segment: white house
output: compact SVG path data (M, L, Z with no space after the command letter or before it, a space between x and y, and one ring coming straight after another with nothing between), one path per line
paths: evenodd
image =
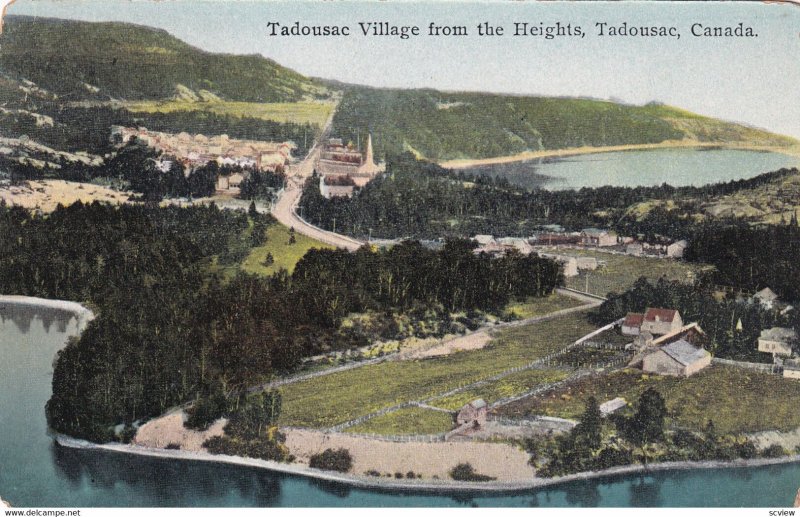
M674 258L682 258L684 254L685 250L688 246L687 240L679 240L667 246L666 251L667 257Z
M762 330L758 339L758 352L770 353L775 357L790 357L792 354L792 345L796 343L798 338L797 334L793 329L782 327L774 327Z

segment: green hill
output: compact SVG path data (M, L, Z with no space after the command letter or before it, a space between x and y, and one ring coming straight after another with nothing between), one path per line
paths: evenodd
M703 142L736 143L767 146L784 146L796 144L792 139L757 129L705 117L660 104L636 106L591 99L516 96L478 93L448 93L431 90L396 90L355 87L347 90L334 120L333 133L354 141L368 131L372 133L378 153L391 153L406 150L433 160L499 157L534 151L561 149L589 146L596 147L643 144L655 144L669 140L689 140Z
M327 89L319 83L259 55L238 56L205 52L182 42L165 31L126 23L97 23L17 16L7 16L0 42L0 66L5 71L32 81L42 88L71 100L92 99L106 100L110 98L131 100L162 99L190 95L236 101L261 102L290 102L327 95Z

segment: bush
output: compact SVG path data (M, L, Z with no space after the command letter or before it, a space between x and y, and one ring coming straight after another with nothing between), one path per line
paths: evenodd
M234 439L223 436L216 436L206 440L203 445L212 454L221 454L235 456L242 456L275 461L291 461L292 457L288 454L288 450L279 439L275 440L271 440L260 438L250 440Z
M762 451L762 456L766 458L778 458L786 455L787 451L781 446L777 444L773 444Z
M201 431L205 431L216 420L224 415L227 409L227 401L224 394L221 390L216 390L206 397L200 397L188 411L188 417L184 424L185 428Z
M402 473L400 472L396 472L394 475L395 478L398 479L402 479L404 477Z
M458 481L481 482L495 480L496 478L476 473L471 464L467 463L462 463L450 470L449 474L451 478Z
M352 467L352 457L347 449L342 448L334 450L332 449L327 449L321 453L311 456L309 466L312 468L342 472L348 472Z
M366 471L365 474L369 476L376 477L380 477L381 475L382 474L378 471L373 469L372 470Z
M170 443L164 447L164 449L169 450L180 450L181 448L180 444L176 443Z
M410 471L406 473L406 478L409 479L414 479L418 476L412 471Z

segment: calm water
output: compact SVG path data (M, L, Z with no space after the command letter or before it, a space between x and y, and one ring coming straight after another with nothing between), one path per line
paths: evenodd
M754 468L675 472L641 476L626 476L576 483L519 494L487 497L473 497L467 494L443 497L418 494L357 490L338 484L320 482L248 468L138 457L114 453L72 450L56 446L47 435L43 407L49 395L53 358L68 336L76 332L76 322L67 314L49 310L0 305L0 496L17 506L137 506L327 506L554 506L786 506L791 504L800 482L800 465Z
M512 183L527 188L542 187L553 190L574 189L583 187L618 186L653 186L668 183L673 186L700 186L706 184L749 178L785 167L800 167L800 158L775 153L735 150L659 149L655 150L590 154L558 159L543 159L478 167L467 170L471 173L505 177Z

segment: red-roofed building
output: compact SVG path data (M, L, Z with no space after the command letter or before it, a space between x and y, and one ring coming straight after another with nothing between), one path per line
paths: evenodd
M640 334L641 327L644 320L644 314L640 313L628 313L625 318L623 322L621 328L622 335L636 336Z
M648 332L654 336L668 334L680 330L683 326L682 318L677 310L660 308L648 308L644 315L643 321L640 328L640 332Z

